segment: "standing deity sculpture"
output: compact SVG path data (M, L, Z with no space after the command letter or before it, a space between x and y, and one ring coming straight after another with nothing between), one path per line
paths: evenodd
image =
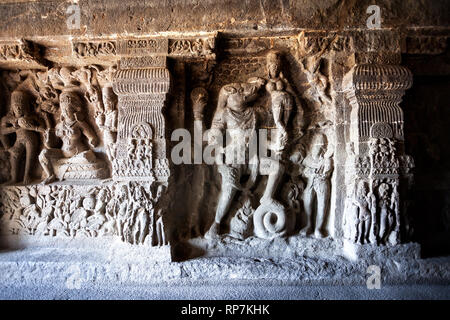
M375 241L374 236L374 226L376 223L376 218L375 214L376 210L376 200L374 195L370 192L368 184L362 179L357 185L351 201L352 208L349 209L348 214L345 219L346 226L348 229L348 237L352 242L363 244L368 243L372 243Z
M387 183L382 182L378 187L378 209L380 225L379 230L378 239L381 244L392 244L394 245L399 242L400 238L399 221L400 217L399 210L399 196L397 188L397 183L392 187Z
M282 152L286 146L287 142L287 126L294 104L294 97L296 96L289 83L285 78L281 70L281 58L279 53L275 51L270 51L266 56L267 64L268 78L266 86L266 90L270 95L271 107L273 118L277 131L276 147L274 149L275 152Z
M301 230L301 235L306 235L314 233L315 237L321 238L327 236L325 229L327 221L331 191L331 186L330 179L333 169L333 161L330 154L327 153L327 137L323 134L319 133L314 136L312 140L309 152L302 162L305 168L303 174L307 181L303 196L304 206L307 223L305 227Z
M116 107L117 103L117 97L113 91L112 86L106 86L102 89L104 112L96 116L96 122L101 131L103 135L103 143L105 147L106 154L109 160L112 161L114 156L115 146L117 135L117 111Z
M103 178L105 174L104 164L97 158L92 150L84 142L82 137L87 138L91 147L98 146L99 140L92 128L86 121L82 119L82 101L75 92L65 91L60 94L60 104L61 114L60 121L56 126L56 136L62 140L62 145L61 149L53 148L47 148L43 149L39 156L40 163L47 177L42 183L48 184L58 179L60 180L68 178L78 179L79 178Z
M23 177L23 183L28 184L31 180L31 166L37 154L37 150L39 143L39 133L45 133L45 127L38 117L32 114L29 109L30 102L28 94L23 91L17 90L12 92L11 97L11 108L10 113L5 116L1 119L1 135L5 136L15 133L15 141L12 147L8 148L11 173L9 183L17 183L19 179L21 159L25 155L25 165Z
M237 190L248 190L255 182L258 172L258 166L249 164L249 159L245 159L249 154L249 146L256 129L256 114L254 108L248 104L258 97L258 92L265 82L262 78L250 78L247 83L234 83L226 85L220 89L217 109L214 116L211 129L210 144L217 144L217 135L213 135L219 131L221 137L226 129L231 138L231 142L221 153L217 155L219 163L219 171L222 177L222 184L221 191L214 221L209 230L204 236L208 238L214 238L219 235L221 223L229 209ZM242 186L240 179L245 174L251 175L245 186ZM223 153L225 153L225 162L219 157L223 157Z
M265 191L260 201L261 203L271 201L275 193L281 177L284 171L283 160L283 154L288 142L288 134L287 127L294 105L294 101L296 96L289 83L285 78L281 70L282 68L280 52L274 51L270 51L267 55L266 59L267 63L266 67L268 74L266 89L270 96L270 105L272 112L276 133L273 140L270 142L268 147L273 151L275 160L269 160L270 163L269 176ZM298 101L296 101L297 106L300 106Z

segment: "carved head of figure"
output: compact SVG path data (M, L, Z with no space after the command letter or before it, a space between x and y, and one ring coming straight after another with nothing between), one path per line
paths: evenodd
M327 139L325 135L321 133L317 133L313 138L311 142L310 151L311 156L314 158L319 158L323 157L326 151L327 145Z
M137 201L138 201L144 198L145 194L145 191L143 187L141 186L136 186L134 192L134 200Z
M103 103L106 111L109 112L114 111L117 103L117 97L113 90L111 86L107 86L102 89Z
M121 188L117 188L115 192L116 192L116 198L123 200L128 198L128 189L127 185L124 184L119 187Z
M101 189L98 194L97 196L97 200L100 201L105 201L108 197L108 191L105 189Z
M12 92L11 97L11 110L14 115L14 116L18 118L28 114L28 107L29 101L27 93L23 91L17 90Z
M381 183L379 187L378 188L378 192L380 199L386 199L388 196L389 189L389 185L386 183Z
M361 199L365 197L368 194L369 190L368 184L363 180L359 181L357 189L357 197Z
M234 83L223 86L219 92L218 107L219 108L223 109L227 107L234 111L243 111L246 107L248 102L250 102L256 99L259 89L263 86L265 82L263 79L255 77L256 78L251 78L245 83Z
M266 66L269 78L274 79L278 78L281 71L281 65L282 67L281 61L281 57L280 52L274 50L270 50L266 57Z
M93 196L89 196L85 198L84 197L82 204L84 209L89 210L93 210L95 207L95 203L96 201L94 197Z
M156 199L160 199L164 192L165 188L165 186L163 185L159 185L156 192Z
M82 102L78 95L74 92L66 91L67 92L62 92L60 96L60 100L61 116L63 121L70 121L72 122L77 120L77 116L76 113L80 112L82 107Z

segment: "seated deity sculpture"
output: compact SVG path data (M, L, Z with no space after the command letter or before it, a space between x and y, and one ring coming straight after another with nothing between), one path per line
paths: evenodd
M98 159L95 154L83 140L85 137L92 148L97 146L99 141L95 133L88 123L81 118L82 106L82 101L76 93L71 91L64 91L60 96L60 104L61 114L60 121L56 126L55 135L62 140L62 146L60 149L54 148L47 148L43 149L39 156L39 161L47 176L43 183L45 184L50 183L56 180L73 179L92 179L105 178L107 171L104 162Z
M29 107L29 97L24 91L16 90L11 95L11 108L10 113L5 116L1 119L1 135L6 136L15 133L15 141L12 147L8 148L11 172L9 183L17 183L19 180L19 172L21 163L20 159L25 155L25 166L23 178L23 183L28 184L31 179L31 167L37 153L37 147L39 144L39 133L44 133L45 129L44 125L37 116L31 114Z

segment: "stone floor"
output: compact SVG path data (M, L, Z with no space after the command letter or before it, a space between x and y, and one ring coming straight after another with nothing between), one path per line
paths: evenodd
M200 257L181 262L171 262L167 259L153 258L151 253L138 254L124 250L110 251L98 248L59 248L39 246L25 248L5 249L0 252L0 299L450 299L450 257L423 259L397 260L391 259L381 265L381 289L366 288L368 262L361 261L353 263L343 258L335 258L331 260L311 257L299 257L295 259L280 258L276 259L240 257ZM159 256L164 255L164 251L157 252Z

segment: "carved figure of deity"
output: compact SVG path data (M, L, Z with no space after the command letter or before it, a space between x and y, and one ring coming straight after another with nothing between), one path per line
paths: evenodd
M64 91L60 96L60 101L61 117L60 121L56 126L56 136L62 140L62 145L61 149L51 148L47 148L43 149L39 156L39 161L47 176L43 183L51 183L57 179L57 171L65 165L72 164L80 164L85 165L98 163L98 161L93 151L83 142L82 137L86 137L91 147L96 147L99 141L95 133L88 123L82 119L81 115L82 109L82 102L78 95L74 92L68 91ZM96 172L96 168L93 168L92 177L101 178L100 173ZM59 179L64 179L66 171L58 173ZM86 172L80 174L86 174Z
M276 160L266 159L270 161L270 168L268 180L265 191L260 201L262 203L272 201L281 177L284 171L283 160L283 151L285 150L288 140L287 125L294 106L294 101L300 109L300 104L295 93L287 80L284 76L282 70L281 56L279 52L275 51L270 51L266 57L266 67L268 74L266 89L270 96L271 108L276 129L275 139L269 143L269 147L275 154Z
M330 177L333 170L333 161L327 153L327 140L324 134L319 133L314 136L312 140L309 152L302 162L305 168L303 174L307 180L307 184L305 188L303 196L306 219L307 223L305 227L301 230L301 234L307 235L313 232L315 236L321 238L327 236L325 229L329 209L329 205L331 190ZM315 221L313 221L314 215L315 210ZM314 224L314 232L312 229Z
M113 207L113 211L116 219L118 236L125 242L129 226L129 222L130 208L129 200L130 200L128 187L124 184L116 188L115 197L115 202Z
M45 128L37 116L32 115L29 109L29 97L24 91L16 90L11 95L11 108L10 113L5 116L1 119L1 135L7 135L15 133L15 141L13 146L9 148L11 174L9 183L17 183L19 179L19 168L21 163L20 159L25 155L25 166L23 178L23 183L28 184L31 179L31 167L36 155L39 142L39 137L38 133L45 133Z
M148 232L148 225L152 225L149 220L153 211L153 205L152 201L148 197L143 187L138 185L134 187L133 202L133 209L132 207L133 214L131 220L131 224L133 227L133 234L132 243L137 244L143 244L146 236Z
M292 88L287 80L284 76L281 70L282 66L280 53L276 51L270 51L267 55L266 59L267 63L268 78L266 86L266 89L269 93L271 97L271 107L275 125L278 131L277 134L277 147L272 150L280 152L285 148L287 141L287 133L286 129L294 104L294 99L296 96Z
M356 191L352 200L352 203L356 211L355 218L354 216L355 221L347 221L347 223L351 225L356 222L354 233L351 238L352 241L362 244L369 243L373 242L374 240L372 235L373 225L376 224L374 212L376 211L376 200L374 195L370 191L367 182L362 180L358 183Z
M399 196L396 184L392 189L388 183L381 183L378 188L378 209L380 220L379 239L380 243L385 244L389 243L396 244L399 240Z
M107 86L102 89L104 109L104 113L102 113L96 116L96 122L98 126L102 132L103 136L103 141L105 148L106 154L109 160L112 161L114 156L115 145L117 137L117 122L118 116L116 107L117 103L117 97L113 91L111 86Z
M250 78L247 83L233 83L222 87L219 93L218 106L214 116L211 129L219 130L222 134L226 129L232 138L231 143L223 150L225 154L225 164L219 164L219 171L222 177L222 184L221 191L214 222L204 237L213 238L219 234L221 223L228 211L234 196L237 190L247 190L255 182L258 172L258 165L249 165L245 158L243 161L236 161L236 157L244 157L249 154L248 149L252 137L255 133L256 125L256 117L255 110L248 104L257 98L259 89L264 85L265 81L259 78ZM250 176L245 187L241 186L240 179L247 172ZM210 138L210 145L212 142L215 137ZM220 153L219 157L223 157Z

